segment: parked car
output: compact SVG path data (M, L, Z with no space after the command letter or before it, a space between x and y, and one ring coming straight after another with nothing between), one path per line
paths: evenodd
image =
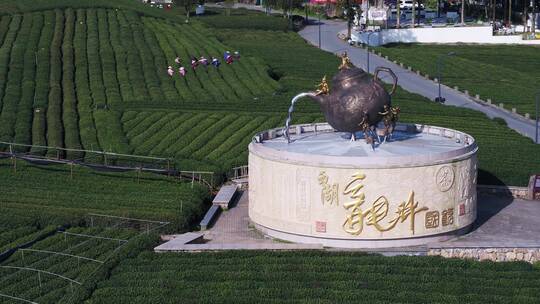
M401 9L406 9L404 10L411 9L412 9L413 5L413 1L411 0L400 0L399 3ZM420 3L416 2L416 8L424 9L424 5Z

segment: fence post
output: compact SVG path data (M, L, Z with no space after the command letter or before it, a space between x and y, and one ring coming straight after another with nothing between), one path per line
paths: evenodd
M38 269L38 279L40 290L40 296L42 293L42 286L41 277L40 273L41 273Z
M16 173L16 158L14 154L12 144L9 144L9 149L11 157L13 168L14 173Z

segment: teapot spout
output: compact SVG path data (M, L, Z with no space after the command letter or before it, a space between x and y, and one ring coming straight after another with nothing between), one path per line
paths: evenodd
M291 104L288 111L288 115L285 124L285 128L283 129L283 133L289 144L291 142L289 134L289 128L292 118L292 114L294 110L294 107L296 103L300 98L305 97L309 97L314 100L318 102L320 104L322 104L323 100L323 96L317 93L311 92L307 92L309 93L301 93L297 95L291 100Z
M313 94L309 96L309 97L315 101L320 105L322 105L326 103L327 99L327 95L326 94L322 94L314 93Z

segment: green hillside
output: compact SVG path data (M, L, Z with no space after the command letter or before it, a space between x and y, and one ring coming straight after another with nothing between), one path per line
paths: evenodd
M272 94L279 86L266 72L267 67L259 60L247 57L231 65L222 65L219 69L212 67L200 67L193 71L190 69L185 79L176 74L172 78L167 75L167 66L174 65L174 59L179 56L187 68L191 56L222 57L223 51L232 50L219 42L204 27L173 23L167 20L141 16L132 10L92 9L57 9L48 11L3 16L0 20L4 30L0 33L0 107L0 141L77 149L110 151L120 153L132 153L136 146L130 145L125 135L121 121L122 109L132 106L139 108L209 104L219 108L219 104L236 103ZM66 155L75 158L81 155Z
M228 18L217 11L205 17L195 18L189 24L175 21L176 12L168 13L142 5L136 1L124 0L112 3L101 1L38 1L33 7L29 1L9 1L2 3L6 9L0 23L0 140L25 144L146 155L175 158L177 168L187 170L207 170L222 173L234 166L247 164L247 145L252 134L260 130L282 125L291 97L299 92L313 89L322 75L332 76L337 70L338 58L311 46L295 33L281 30L281 19L250 12L238 11ZM480 184L526 185L529 176L540 169L540 165L532 156L539 150L530 141L479 113L436 105L418 96L399 91L393 100L402 107L403 121L435 124L470 132L480 143ZM231 65L223 64L219 69L199 67L192 72L188 61L190 56L222 57L224 50L241 51L241 59ZM293 122L324 121L323 117L315 102L300 102ZM167 66L173 65L177 55L188 69L187 77L182 78L176 73L171 79L167 74ZM63 153L36 148L31 153L77 159L90 157L76 151ZM506 149L519 150L511 155L501 155ZM28 148L17 148L27 153ZM515 167L516 160L523 166Z

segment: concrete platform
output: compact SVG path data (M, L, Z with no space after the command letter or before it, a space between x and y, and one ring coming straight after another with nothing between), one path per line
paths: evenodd
M176 235L170 240L165 243L158 246L154 248L154 252L160 252L175 251L175 249L186 245L195 242L201 242L203 239L203 233L189 232L188 233Z
M213 228L203 233L189 233L175 238L170 241L155 248L155 252L191 252L229 250L318 250L341 251L358 251L382 254L387 256L404 255L432 255L434 250L454 250L487 249L490 253L492 248L504 248L516 251L524 249L540 249L540 202L487 195L478 195L478 218L471 233L444 242L434 243L423 246L365 249L326 248L319 244L297 244L284 242L266 237L260 233L250 225L248 214L248 193L244 192L237 203L229 210L221 214ZM192 241L202 241L194 245Z
M224 211L220 214L212 228L204 232L198 233L187 233L185 237L178 237L155 248L154 251L159 252L190 252L211 251L234 250L322 250L323 246L319 244L301 244L282 242L266 237L250 226L248 214L248 197L247 192L243 192L239 198L230 205L230 209ZM200 239L194 244L191 239L200 235Z
M478 216L471 232L467 234L448 241L429 245L430 248L540 248L540 201L531 201L519 199L514 199L510 197L499 197L491 195L480 195L478 198Z

